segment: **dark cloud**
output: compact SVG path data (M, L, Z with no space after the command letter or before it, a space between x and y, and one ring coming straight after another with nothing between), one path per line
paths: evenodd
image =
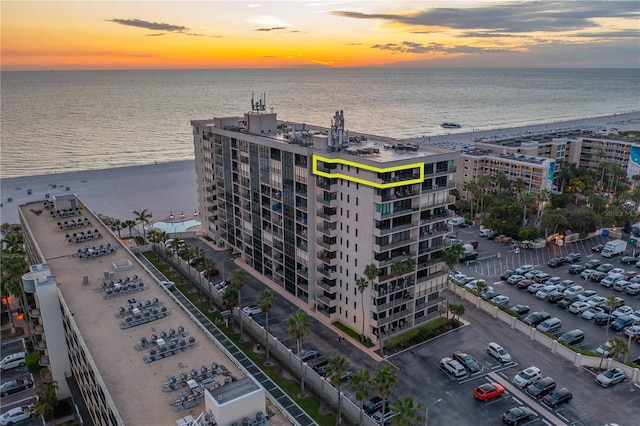
M369 14L345 11L332 11L333 15L357 19L369 19L390 21L410 25L436 27L445 27L462 30L490 30L495 33L560 32L599 27L594 19L603 18L623 18L638 19L638 3L634 1L527 1L459 8L435 8L421 11L411 15L383 14Z
M149 34L145 35L148 37L152 37L163 36L166 34L164 33L157 33L153 34Z
M489 49L464 46L447 47L438 43L432 43L424 44L407 41L404 41L400 43L392 43L372 45L370 48L390 51L394 53L410 53L414 54L435 53L494 53L508 51L505 49Z
M255 31L263 31L265 32L277 30L283 30L288 29L285 27L273 27L269 28L261 28L253 30Z
M178 32L183 32L188 30L187 27L168 24L163 23L159 23L144 21L137 19L119 19L115 18L107 21L116 23L122 25L148 29L157 31Z

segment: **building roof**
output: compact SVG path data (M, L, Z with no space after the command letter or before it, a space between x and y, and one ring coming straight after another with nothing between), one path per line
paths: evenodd
M170 405L180 399L180 391L164 392L162 387L170 375L180 376L181 372L188 372L216 362L237 380L245 377L232 361L224 354L173 300L166 291L138 262L133 254L78 200L81 215L65 218L53 218L45 205L46 201L36 202L20 206L20 212L25 226L35 238L42 254L57 282L59 290L72 314L76 325L125 424L170 424L190 413L202 411L204 403L192 409L175 412ZM195 339L197 346L172 356L148 364L143 358L150 350L135 350L141 338L178 328L182 325ZM151 300L157 297L171 312L170 316L131 328L121 329L120 325L125 319L116 317L120 307L128 307L128 298L138 301ZM105 299L105 292L102 287L106 271L113 272L114 279L137 276L149 288L139 292ZM80 258L75 256L80 248L110 244L116 248L115 252L94 258ZM71 244L66 236L89 230L102 234L99 239ZM78 218L91 220L90 226L65 230L59 229L58 223ZM125 265L128 261L133 265L133 269L118 271L113 266L114 261ZM89 284L83 285L83 279L86 275Z

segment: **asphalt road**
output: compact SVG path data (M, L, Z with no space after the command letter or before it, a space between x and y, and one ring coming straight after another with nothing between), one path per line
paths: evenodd
M616 267L640 272L634 265L624 265L620 263L620 256L609 259L603 258L600 254L591 252L591 247L611 239L600 236L587 240L571 243L561 247L556 246L539 249L525 249L516 254L507 247L486 239L478 238L478 228L466 228L457 230L461 239L479 241L479 261L469 265L461 264L456 268L469 276L485 279L486 283L500 293L510 297L509 305L522 304L528 305L532 311L545 311L562 321L562 327L558 335L573 329L580 329L586 334L582 349L593 350L607 339L607 327L597 325L555 305L539 298L526 290L522 290L501 280L499 274L506 269L514 269L525 264L532 264L538 269L563 279L569 279L589 290L594 290L601 296L606 297L610 295L621 297L625 300L625 304L636 310L640 310L640 295L632 296L603 286L596 282L586 281L579 276L568 273L569 265L553 268L547 266L547 261L552 257L563 256L571 252L580 252L582 257L580 264L592 259L597 259L604 263L611 263ZM640 357L640 344L631 341L628 359L632 360ZM622 331L617 335L627 340L628 338ZM613 330L609 330L609 338L617 334Z
M6 396L0 398L0 411L4 413L17 406L34 404L37 400L34 396L36 383L35 387ZM24 350L24 343L22 338L7 341L3 341L0 347L0 357L3 358L7 355ZM34 377L29 373L26 366L22 366L1 372L2 383L18 378L29 377L33 381ZM37 418L18 423L23 426L42 424L42 420Z

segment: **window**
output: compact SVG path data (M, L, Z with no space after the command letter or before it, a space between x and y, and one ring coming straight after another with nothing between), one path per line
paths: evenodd
M425 303L425 297L421 297L417 299L416 300L416 305L420 305Z
M439 305L433 305L435 306L430 306L427 310L427 314L430 314L438 311Z
M355 205L358 206L359 200L359 199L360 198L356 197Z
M356 321L356 316L353 316L353 322L355 325ZM355 310L355 305L354 308Z
M440 298L439 297L439 292L435 292L428 295L428 299L429 301Z

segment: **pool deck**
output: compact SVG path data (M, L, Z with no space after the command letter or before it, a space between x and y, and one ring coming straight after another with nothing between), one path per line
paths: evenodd
M166 232L170 234L192 232L200 233L201 223L200 217L198 214L190 214L188 215L168 216L164 218L151 222L146 226L147 230L155 229L159 229ZM167 229L157 226L153 226L159 223L176 224L187 222L192 220L196 220L200 222L198 225L194 225L187 228L171 229Z

